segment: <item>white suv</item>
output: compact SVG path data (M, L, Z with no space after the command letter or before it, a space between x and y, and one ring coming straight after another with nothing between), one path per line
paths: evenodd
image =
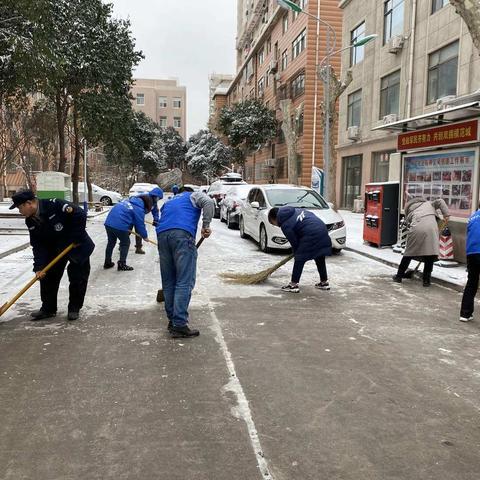
M271 224L268 220L268 212L272 207L291 206L297 208L304 208L312 212L325 223L332 241L333 253L338 253L346 244L346 229L344 221L340 214L333 209L319 194L310 188L278 184L269 184L267 185L255 185L250 191L246 201L242 207L239 222L240 234L242 238L251 237L258 242L261 250L268 253L272 248L281 249L287 249L291 247L280 228Z

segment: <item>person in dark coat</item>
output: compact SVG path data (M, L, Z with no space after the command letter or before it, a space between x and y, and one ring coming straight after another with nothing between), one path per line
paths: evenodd
M126 264L130 242L130 231L134 228L143 239L147 239L148 235L145 225L145 215L151 211L153 203L152 197L148 195L141 195L136 197L132 197L117 204L111 209L105 221L105 227L108 239L105 254L104 269L112 268L115 264L112 260L112 254L118 238L120 245L120 258L117 264L118 271L130 271L134 268Z
M323 290L330 290L325 260L325 256L331 255L332 251L332 243L327 230L326 226L322 220L309 211L304 209L285 206L280 208L275 207L270 210L268 217L271 224L279 226L287 239L291 244L294 255L294 264L290 283L282 288L282 290L295 293L299 293L299 283L305 263L309 260L315 260L320 277L320 282L314 285L317 288Z
M86 224L87 216L83 210L71 203L60 199L38 199L31 190L25 190L15 193L12 197L13 203L9 209L18 208L21 215L26 217L25 222L28 228L30 237L30 243L33 249L34 262L33 269L40 281L40 292L42 304L40 310L32 313L32 320L40 320L56 316L57 308L57 298L60 282L66 266L69 280L69 291L68 320L76 320L83 305L89 278L90 268L89 258L95 247L94 243L86 232ZM76 245L68 254L63 257L45 274L41 272L49 263L72 243Z

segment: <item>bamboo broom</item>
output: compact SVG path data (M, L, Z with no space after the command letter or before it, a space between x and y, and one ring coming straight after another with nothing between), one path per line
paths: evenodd
M295 254L291 254L283 259L279 262L271 267L260 272L251 274L241 273L223 273L219 275L226 280L230 283L249 285L258 284L263 282L273 273L293 258Z
M22 295L40 278L36 276L30 280L12 299L0 307L0 316L2 316ZM66 248L56 257L43 269L39 272L44 274L48 272L56 263L76 246L73 242Z

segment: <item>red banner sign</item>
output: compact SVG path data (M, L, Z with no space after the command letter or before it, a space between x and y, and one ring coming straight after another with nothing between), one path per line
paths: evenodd
M398 140L397 151L404 151L432 147L448 145L456 145L478 141L478 120L472 120L439 127L424 129L413 132L406 133L398 135Z

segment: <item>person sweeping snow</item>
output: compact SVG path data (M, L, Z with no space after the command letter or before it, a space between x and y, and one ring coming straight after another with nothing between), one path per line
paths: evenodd
M320 282L314 285L317 288L323 290L330 290L326 266L325 257L331 255L332 251L332 243L327 230L326 226L322 220L309 211L304 209L285 206L279 208L275 207L270 210L268 217L271 224L279 226L287 239L291 244L294 256L294 264L290 283L282 288L283 291L295 293L299 292L299 283L305 263L309 260L315 260L320 277Z

